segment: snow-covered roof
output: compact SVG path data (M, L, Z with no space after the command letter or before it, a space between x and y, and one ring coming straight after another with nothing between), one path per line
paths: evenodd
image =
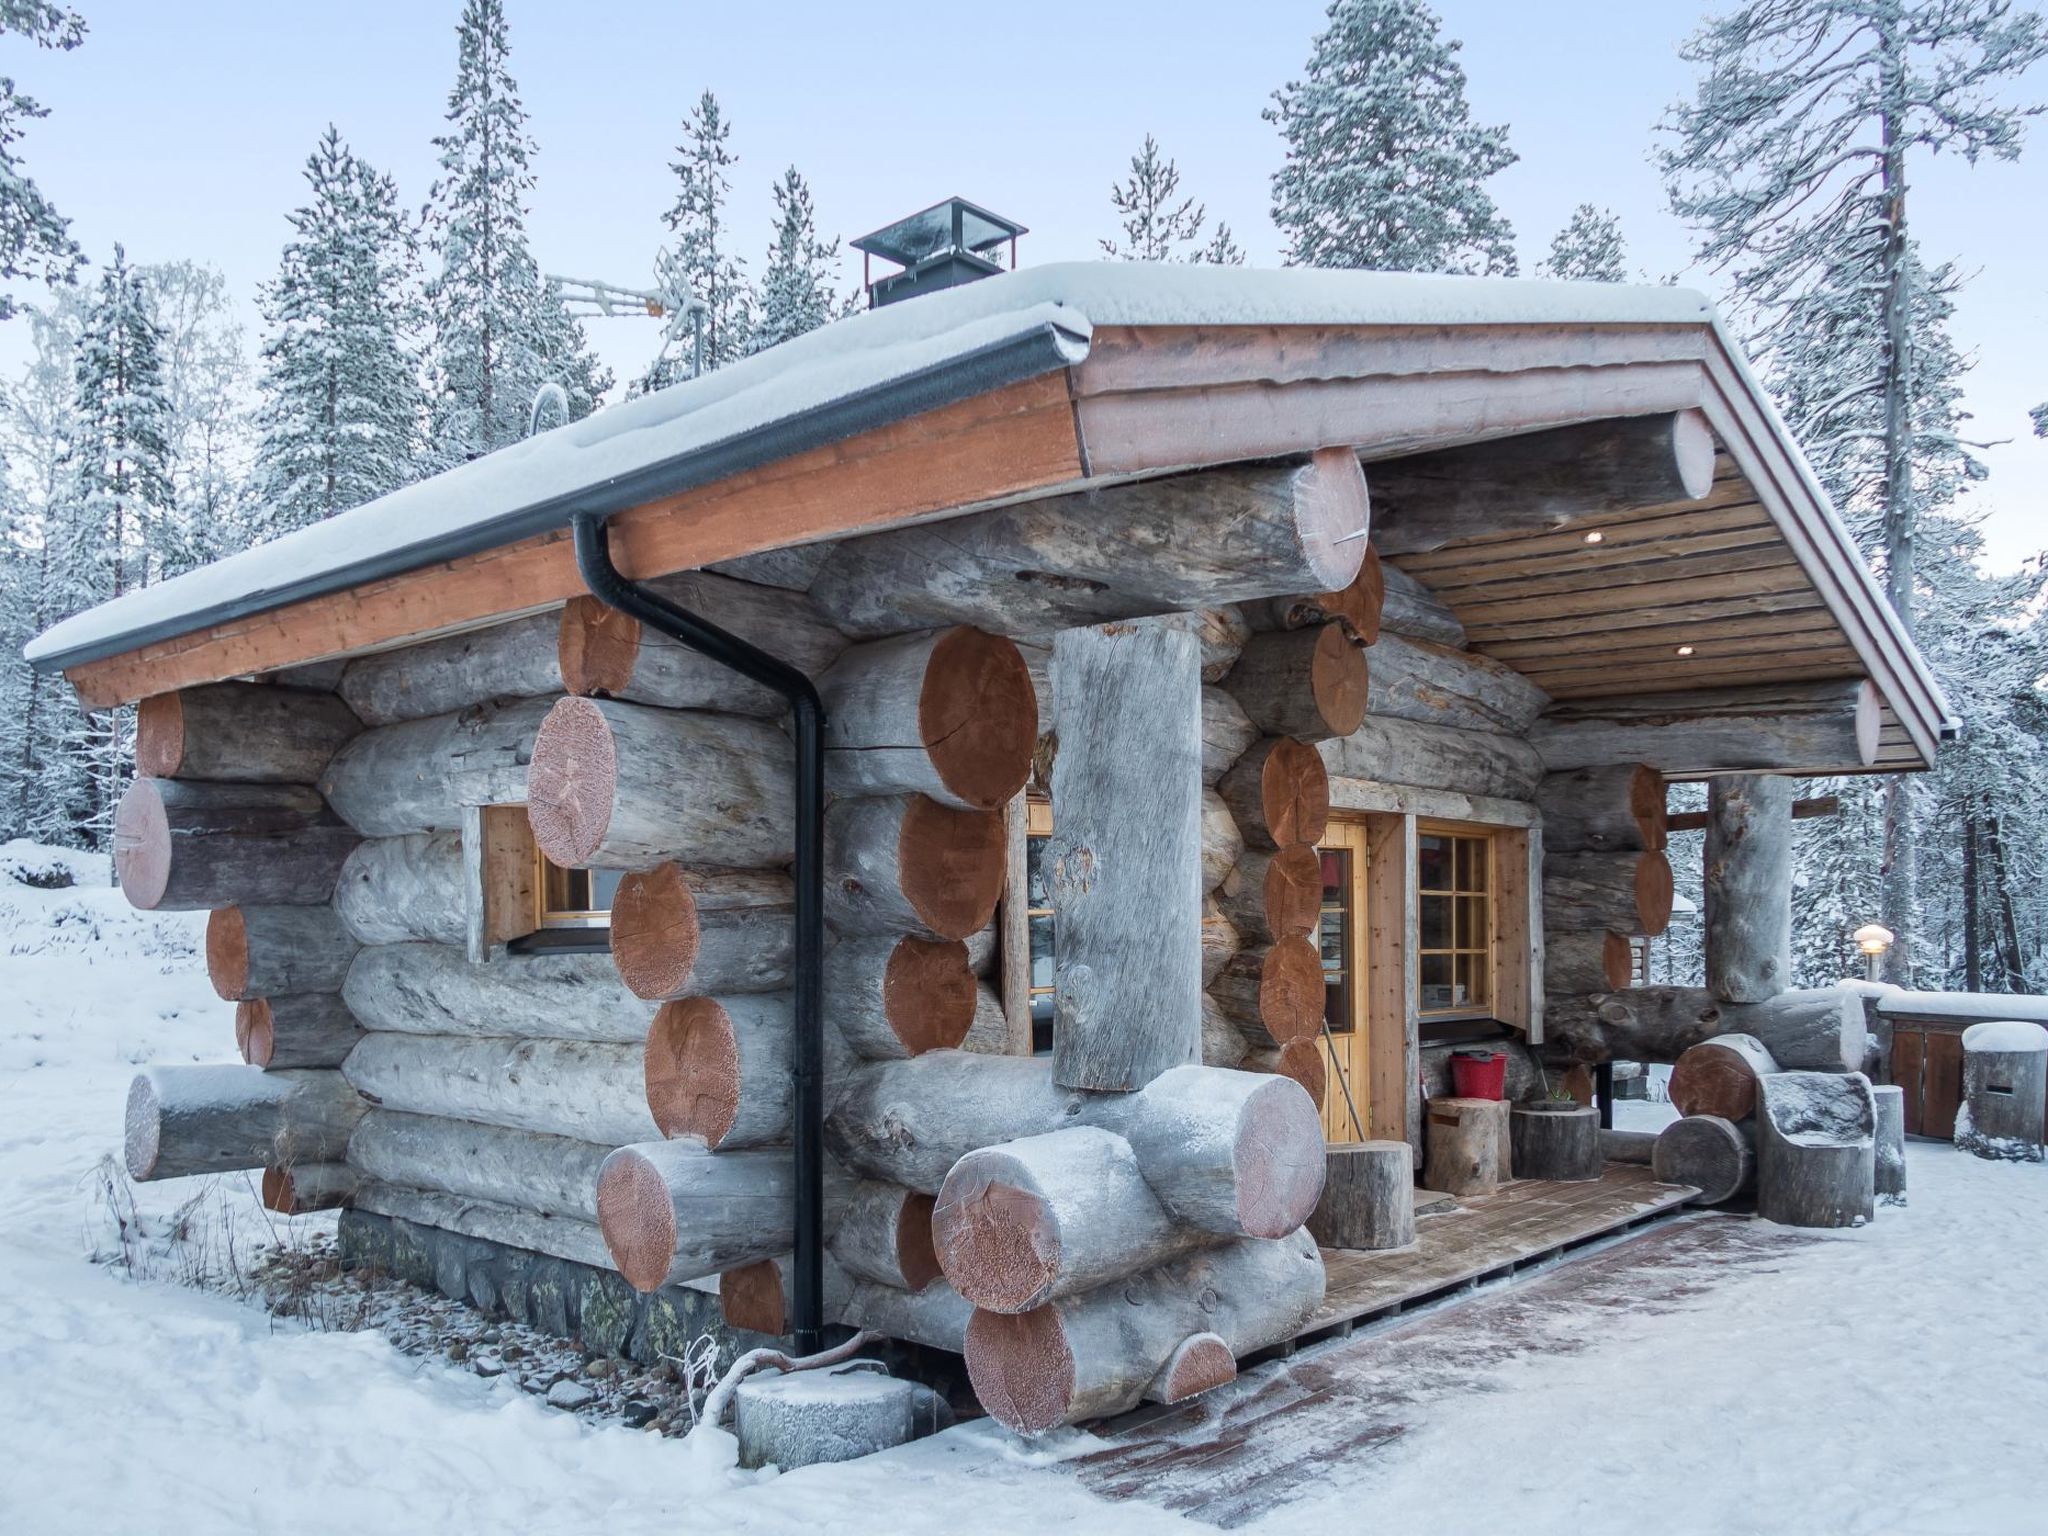
M624 403L485 456L308 528L65 619L32 642L25 653L42 670L70 667L223 622L567 526L575 512L605 513L688 489L945 404L1083 361L1095 326L1345 326L1713 323L1713 310L1703 295L1679 288L1373 273L1090 262L1029 268L857 315L690 382Z

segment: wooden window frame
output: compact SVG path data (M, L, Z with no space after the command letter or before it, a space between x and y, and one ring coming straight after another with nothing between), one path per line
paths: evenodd
M1501 995L1500 912L1500 834L1504 829L1486 824L1417 818L1414 862L1409 871L1415 894L1418 916L1414 1005L1419 1023L1425 1026L1498 1019L1496 1004ZM1451 885L1447 890L1425 890L1421 883L1420 858L1422 839L1433 836L1480 843L1484 850L1484 890L1468 892L1457 887L1453 851ZM1433 1009L1423 1005L1423 960L1440 954L1452 960L1451 976L1455 985L1457 959L1462 956L1482 958L1485 966L1485 991L1482 1001ZM1443 896L1451 902L1452 944L1447 948L1425 948L1421 937L1421 907L1430 896ZM1476 898L1484 902L1485 932L1479 944L1458 944L1458 903Z
M554 864L535 844L534 852L532 927L536 930L609 930L611 908L553 906L556 891L578 875L589 877L596 872L589 869L572 869Z

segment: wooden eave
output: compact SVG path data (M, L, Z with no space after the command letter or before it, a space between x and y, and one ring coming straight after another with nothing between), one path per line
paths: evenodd
M1832 676L1870 676L1887 705L1879 768L1926 767L1947 724L1941 695L1717 329L1699 322L1451 326L1098 326L1084 362L615 515L612 525L620 567L642 579L766 550L938 518L1084 486L1348 445L1371 461L1606 418L1702 409L1722 448L1714 492L1702 502L1590 519L1567 530L1472 539L1397 561L1440 594L1467 625L1475 647L1518 667L1559 698ZM582 591L565 530L303 601L80 665L66 672L88 707L383 648L551 606ZM1605 541L1589 550L1582 533L1597 526Z

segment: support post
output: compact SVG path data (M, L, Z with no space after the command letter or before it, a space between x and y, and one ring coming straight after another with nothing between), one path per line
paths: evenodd
M1711 779L1704 863L1705 970L1708 989L1721 1002L1764 1003L1786 989L1791 970L1791 877L1793 780L1772 775L1731 775Z

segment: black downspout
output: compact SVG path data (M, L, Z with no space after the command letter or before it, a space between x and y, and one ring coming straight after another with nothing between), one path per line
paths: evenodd
M1595 1090L1599 1115L1599 1127L1604 1130L1614 1129L1614 1107L1615 1097L1613 1064L1611 1060L1598 1063L1595 1068Z
M792 1322L798 1353L813 1354L822 1346L823 1041L822 1020L824 755L822 702L810 679L789 664L627 579L610 560L608 525L602 516L580 514L574 518L575 549L580 573L590 592L603 603L782 695L792 707L796 748L794 1055L793 1151L795 1168Z

